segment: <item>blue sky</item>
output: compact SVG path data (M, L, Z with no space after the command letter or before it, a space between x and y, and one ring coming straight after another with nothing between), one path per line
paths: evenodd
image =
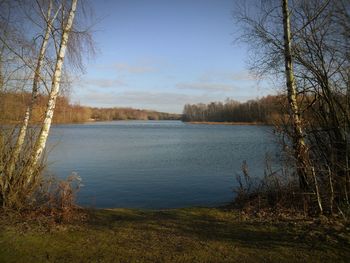
M244 101L271 93L271 89L264 87L263 81L259 84L247 71L247 48L243 45L232 44L237 35L237 28L232 18L232 13L234 6L234 0L115 0L91 1L98 22L94 28L94 38L96 42L98 51L94 59L86 62L86 72L73 86L72 101L85 105L103 107L122 107L126 106L168 112L181 113L183 108L184 104L215 101L222 101L228 98Z

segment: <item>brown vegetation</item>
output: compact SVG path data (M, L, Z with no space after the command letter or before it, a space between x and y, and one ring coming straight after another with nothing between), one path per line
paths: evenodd
M144 110L129 108L92 108L88 107L91 111L91 119L101 121L99 120L104 120L108 121L113 120L179 120L181 116L180 114L175 114L160 112L149 110Z
M201 121L203 122L195 121L188 122L192 124L196 124L213 125L265 125L264 123L254 122L209 122Z
M53 117L53 123L78 123L90 121L100 121L123 120L175 120L180 118L180 114L172 114L153 111L128 108L100 108L84 106L77 104L71 104L66 96L59 96L57 99L55 113ZM0 124L9 123L20 123L22 120L27 106L30 102L31 94L24 92L0 92ZM40 94L37 94L36 101L32 111L32 115L30 120L32 124L39 124L44 115L48 97Z
M274 96L270 95L259 99L249 101L242 103L234 100L228 99L223 103L221 102L212 102L208 104L201 103L197 104L186 104L184 107L182 119L183 121L196 122L211 122L254 123L275 124L280 121L284 100L284 96Z

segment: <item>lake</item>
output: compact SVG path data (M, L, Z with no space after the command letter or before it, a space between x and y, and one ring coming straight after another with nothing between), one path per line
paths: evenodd
M78 203L83 206L101 208L118 207L161 209L194 206L215 206L224 204L231 201L234 196L232 188L236 186L236 174L241 172L241 166L244 159L248 163L250 175L259 176L263 175L267 153L274 158L278 152L272 133L272 128L268 126L238 125L218 125L188 124L177 121L117 121L113 122L100 122L81 124L59 125L53 126L49 139L49 171L60 178L64 178L76 171L82 179L84 184L78 195Z

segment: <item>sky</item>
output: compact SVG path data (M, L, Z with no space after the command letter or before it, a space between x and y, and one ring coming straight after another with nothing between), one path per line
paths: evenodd
M267 95L272 92L263 82L259 82L247 71L247 47L242 44L233 43L238 33L238 27L232 18L232 14L235 0L111 0L91 1L95 16L96 23L93 28L97 51L95 57L85 62L86 72L73 84L72 101L83 105L101 107L129 107L154 110L173 113L181 113L186 103L206 103L214 101L223 101L228 98L243 101Z

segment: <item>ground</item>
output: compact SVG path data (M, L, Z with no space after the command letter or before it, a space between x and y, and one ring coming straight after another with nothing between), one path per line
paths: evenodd
M117 262L350 262L350 248L349 227L343 224L325 225L317 221L304 221L248 219L237 212L216 208L188 208L171 210L155 211L124 209L96 210L90 211L89 219L83 223L58 224L50 227L40 225L40 220L26 224L9 222L2 219L0 231L0 262Z

